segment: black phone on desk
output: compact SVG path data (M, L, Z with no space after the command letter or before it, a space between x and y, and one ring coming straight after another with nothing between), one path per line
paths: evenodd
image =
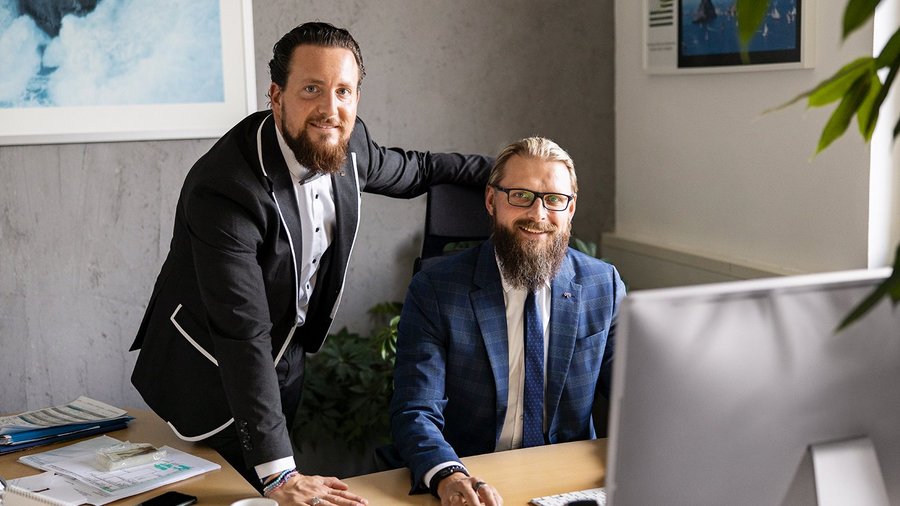
M169 491L140 503L140 506L186 506L194 504L197 502L197 497L174 491Z

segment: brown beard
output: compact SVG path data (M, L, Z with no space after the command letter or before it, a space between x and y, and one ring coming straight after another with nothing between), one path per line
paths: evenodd
M494 220L492 238L505 280L514 287L532 292L539 288L556 275L567 252L571 226L567 224L561 229L551 224L539 224L524 218L514 222L512 229L499 224ZM545 245L540 244L536 241L519 240L516 233L519 225L546 231L552 234L551 240Z
M310 138L308 129L303 128L297 137L292 135L287 129L284 107L280 113L282 118L281 131L285 141L299 163L313 173L329 174L339 172L343 167L347 156L349 137L343 139L336 145L331 145L324 143L317 143ZM341 125L342 135L346 130L346 125Z

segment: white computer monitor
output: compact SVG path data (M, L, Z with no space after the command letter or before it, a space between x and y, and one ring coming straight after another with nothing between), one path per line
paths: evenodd
M606 486L611 505L749 505L900 504L900 308L885 300L864 317L838 333L836 329L841 320L890 273L889 268L875 271L856 271L633 292L624 301L618 320Z

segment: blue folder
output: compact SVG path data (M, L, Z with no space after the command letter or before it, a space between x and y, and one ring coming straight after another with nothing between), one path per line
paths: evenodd
M26 449L37 446L63 442L88 436L126 428L128 423L135 418L128 415L114 419L90 423L63 425L29 430L0 436L0 455Z

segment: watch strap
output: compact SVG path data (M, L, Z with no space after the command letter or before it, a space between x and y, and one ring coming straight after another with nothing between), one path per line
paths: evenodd
M460 472L469 477L469 474L465 467L458 465L451 465L441 469L433 476L429 485L429 489L432 495L437 498L440 498L437 492L440 481L457 472Z

